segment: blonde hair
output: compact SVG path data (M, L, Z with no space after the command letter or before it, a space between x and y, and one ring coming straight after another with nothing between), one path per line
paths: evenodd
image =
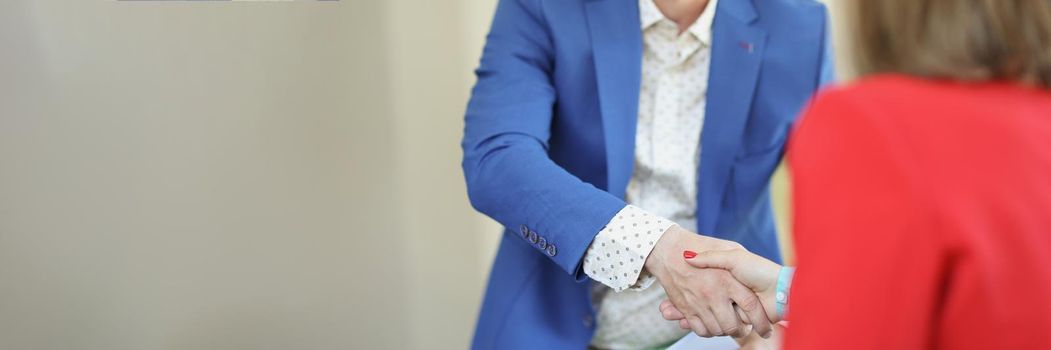
M1051 0L854 0L851 5L854 18L855 63L860 74L897 73L925 77L966 81L1015 81L1051 89Z

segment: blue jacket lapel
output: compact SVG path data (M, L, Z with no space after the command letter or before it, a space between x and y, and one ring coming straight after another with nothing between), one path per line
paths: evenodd
M642 58L642 41L638 8L634 0L591 0L586 4L588 27L590 32L597 82L599 101L605 139L608 183L607 191L622 199L633 170L634 158L634 150Z
M719 2L713 29L712 58L710 71L705 121L702 133L698 186L698 231L703 234L714 233L735 158L741 145L745 126L748 119L761 65L766 36L764 29L750 25L758 18L751 0L729 0Z

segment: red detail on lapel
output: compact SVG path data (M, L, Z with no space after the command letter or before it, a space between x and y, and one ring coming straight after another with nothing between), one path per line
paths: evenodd
M750 54L751 53L754 51L754 47L752 43L741 41L740 43L739 41L739 46L743 49L747 50Z

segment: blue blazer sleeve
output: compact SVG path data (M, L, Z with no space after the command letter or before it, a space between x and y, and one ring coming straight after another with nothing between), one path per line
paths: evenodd
M580 270L582 257L593 238L601 229L625 204L622 200L581 180L552 161L547 154L556 96L551 77L554 59L552 41L538 0L500 0L477 72L477 80L465 114L465 131L462 143L464 155L462 164L470 201L476 209L499 222L535 248L579 281L587 277ZM535 232L540 242L527 239L529 231Z

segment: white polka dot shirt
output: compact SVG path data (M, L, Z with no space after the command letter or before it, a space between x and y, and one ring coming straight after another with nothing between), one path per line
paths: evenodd
M652 0L639 0L640 19L644 45L635 149L634 171L628 185L625 199L629 203L597 235L584 257L584 272L596 282L593 297L597 309L596 332L591 344L595 347L612 349L657 347L671 342L687 334L676 323L664 320L658 311L659 302L666 297L664 291L642 267L655 243L671 225L677 224L691 231L696 231L696 187L710 58L711 29L718 0L711 0L700 17L687 31L679 34L677 25L662 14Z

